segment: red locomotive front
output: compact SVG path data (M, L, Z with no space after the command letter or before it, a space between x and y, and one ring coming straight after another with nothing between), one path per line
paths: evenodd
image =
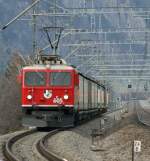
M22 70L22 107L26 114L32 115L32 119L35 118L40 115L40 118L44 117L45 112L50 112L49 115L50 120L56 116L57 114L57 119L62 119L62 115L65 113L69 113L71 114L73 113L74 101L75 103L74 95L75 85L77 85L76 81L77 79L76 80L77 73L76 75L76 70L70 66L64 65L53 65L49 66L41 65L34 65L36 66L32 66L24 67ZM60 115L61 112L61 116L58 116L58 110ZM56 123L56 118L55 121Z
M57 70L51 69L53 70L47 69L34 69L29 67L23 69L23 77L22 96L22 105L25 109L30 107L35 108L39 107L40 108L64 106L69 107L73 107L74 103L74 96L73 98L74 90L74 70Z

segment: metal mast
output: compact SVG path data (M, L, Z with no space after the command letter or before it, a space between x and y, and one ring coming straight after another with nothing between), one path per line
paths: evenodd
M35 15L36 11L36 7L34 5L33 10L32 21L33 29L33 33L32 37L33 35L32 39L33 43L32 41L33 49L33 54L37 53L36 52L37 47L36 34L36 13ZM36 0L32 0L32 3L36 2L34 1Z
M56 0L53 1L55 1L54 4L54 14L56 14ZM55 27L57 27L56 24L57 26L56 17L57 16L54 16L54 21ZM57 50L56 52L57 48L55 46L55 48L54 51L55 49L54 53L56 56L57 52L56 54ZM57 38L56 34L57 30L55 30L55 41Z

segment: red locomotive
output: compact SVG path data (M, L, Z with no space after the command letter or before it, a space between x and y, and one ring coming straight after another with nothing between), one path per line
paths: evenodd
M31 66L27 66L23 68L20 75L22 87L22 108L25 113L25 117L23 119L23 124L26 125L41 127L49 126L52 127L58 127L72 125L76 123L80 120L89 118L101 113L107 111L107 106L109 97L109 93L106 90L105 86L90 78L85 76L77 71L74 67L67 65L60 57L56 56L52 56L40 55L36 64Z

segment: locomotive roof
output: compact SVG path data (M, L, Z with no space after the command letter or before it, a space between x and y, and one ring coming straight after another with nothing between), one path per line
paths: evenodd
M39 70L37 69L42 70L47 69L56 70L54 69L59 70L73 70L75 69L71 66L65 65L34 65L30 66L27 66L23 68L23 69L27 70L25 69L30 70L30 69L33 70Z

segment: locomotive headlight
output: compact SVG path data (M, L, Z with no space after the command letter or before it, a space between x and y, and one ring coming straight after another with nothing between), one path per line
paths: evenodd
M64 99L66 100L70 97L68 95L64 95Z
M29 100L33 99L32 98L32 95L28 95L27 98Z

